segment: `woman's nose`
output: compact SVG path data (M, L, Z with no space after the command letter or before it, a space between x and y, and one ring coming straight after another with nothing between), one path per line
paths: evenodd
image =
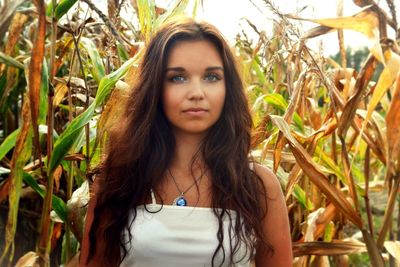
M188 98L192 100L199 100L204 98L204 85L200 79L194 79L196 80L192 80L192 81L189 85L189 87Z

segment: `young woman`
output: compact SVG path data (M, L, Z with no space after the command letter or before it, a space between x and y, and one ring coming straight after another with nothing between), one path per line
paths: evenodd
M250 266L252 261L258 266L291 266L292 256L287 212L279 183L273 173L249 159L252 122L242 84L233 55L221 34L211 25L187 19L166 23L153 37L148 44L140 69L137 82L127 102L125 120L118 125L118 129L110 133L107 152L94 180L94 193L89 204L85 234L81 251L80 266L164 266Z

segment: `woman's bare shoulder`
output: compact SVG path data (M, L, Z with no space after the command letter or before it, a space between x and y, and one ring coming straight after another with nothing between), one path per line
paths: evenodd
M262 222L263 224L264 233L269 243L273 248L274 254L266 253L267 250L261 246L257 248L256 259L256 266L259 267L269 266L284 267L292 266L292 252L289 221L285 201L279 180L273 172L266 167L259 164L254 164L254 170L264 183L268 200L267 201L267 215Z
M278 196L282 194L281 185L277 177L270 169L265 166L258 163L254 163L254 170L257 175L261 178L263 182L269 197L274 197Z

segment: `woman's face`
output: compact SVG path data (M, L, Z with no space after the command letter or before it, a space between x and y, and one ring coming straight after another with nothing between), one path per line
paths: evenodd
M173 127L175 134L183 133L196 134L205 134L210 127L217 121L221 114L223 107L226 93L224 72L222 59L216 48L211 42L204 40L197 41L178 41L171 49L167 61L167 67L164 82L162 100L164 113Z

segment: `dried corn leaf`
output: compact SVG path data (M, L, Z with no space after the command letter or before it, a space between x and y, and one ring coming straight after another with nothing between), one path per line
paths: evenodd
M365 244L356 240L335 240L332 242L322 242L318 241L310 242L299 243L297 242L293 243L293 256L296 257L307 255L349 255L347 254L366 252Z
M317 131L305 141L311 144L309 148L309 153L313 154L314 150L319 148L317 145L318 141L324 136L330 134L335 128L336 130L336 122L328 122L328 123L324 125ZM290 173L286 189L286 200L289 200L288 199L292 193L294 187L298 182L300 178L303 174L302 169L298 166L300 165L296 164Z
M13 59L14 55L17 50L17 46L16 45L21 35L22 30L24 25L28 19L28 16L17 12L12 19L11 24L8 30L8 36L6 44L5 42L4 54L8 57L7 64L11 64L15 63L20 64L17 60ZM2 98L3 98L1 102L5 101L5 99L9 94L15 86L17 82L17 73L18 73L16 68L7 68L6 76L7 81L6 86L2 94ZM2 67L0 64L0 72L2 71Z
M19 5L20 5L26 1L22 0L14 0L12 1L6 1L5 4L3 0L2 3L2 5L0 7L0 36L4 36L6 31L8 27L8 23L10 23L10 19L13 14Z
M127 99L127 92L122 89L116 90L114 89L110 97L107 102L99 120L97 130L97 135L96 140L102 140L104 135L106 131L108 131L113 128L121 126L121 119L125 117L123 115L125 111L124 109L125 105L121 103L125 103ZM121 85L118 86L121 87Z
M6 54L10 56L14 56L15 46L21 36L21 32L24 30L23 27L25 23L28 19L29 18L27 15L23 14L17 12L14 16L10 25L8 32L8 36L7 41L5 45L4 51L5 53Z
M318 218L322 215L325 210L324 208L320 208L315 211L309 214L307 218L307 229L305 234L304 241L307 242L314 241L314 233L316 229L317 225Z
M72 231L77 239L81 242L82 240L84 225L84 220L89 199L89 184L87 179L78 189L74 191L70 199L67 204L68 210L68 221L70 225Z
M394 215L394 208L396 203L396 199L397 199L400 181L400 179L396 179L394 183L390 189L389 197L386 206L381 228L377 242L378 249L382 249L385 239Z
M330 27L324 26L318 26L309 30L303 35L302 34L302 38L307 39L309 39L320 36L333 31L334 29Z
M366 86L371 79L373 74L375 70L375 65L376 67L375 61L376 61L374 57L370 56L365 62L358 76L357 77L356 82L354 88L355 93L351 96L349 100L346 104L343 111L338 124L338 135L344 137L345 137L347 131L354 117L356 111L361 100L365 93Z
M288 201L290 196L291 196L294 189L296 185L297 185L300 178L303 174L303 172L301 168L298 164L296 164L291 171L288 178L288 181L285 192L286 196L285 197L286 201Z
M39 256L35 252L31 251L29 251L18 260L15 266L16 267L28 267L26 266L38 267L40 266L38 262Z
M387 158L392 160L388 160L388 171L393 174L400 172L400 121L400 72L397 77L396 85L391 104L386 117L386 123L387 127L386 128L388 148L387 153Z
M42 70L44 58L45 50L46 19L45 12L45 4L43 0L35 1L39 15L38 28L35 39L29 66L29 73L28 77L29 81L28 83L29 87L29 96L31 112L31 122L33 127L35 142L34 142L37 149L40 149L39 142L38 123L40 103L40 95L42 79Z
M19 202L23 177L23 167L29 159L31 155L32 143L31 144L32 138L30 108L30 104L29 99L26 99L22 111L23 123L17 136L15 148L12 157L10 165L11 172L9 178L10 182L9 189L9 207L7 223L5 230L5 243L2 254L0 258L0 267L7 256L9 262L11 263L13 256L14 237L16 232L18 216ZM11 255L10 253L11 248Z
M306 70L304 70L300 75L297 81L294 92L293 93L289 104L287 108L284 116L284 120L289 124L291 124L296 109L299 103L301 93L303 90L306 80ZM276 174L276 172L280 163L281 157L281 152L285 144L285 140L283 138L283 134L279 132L278 136L274 151L274 167L273 169Z
M297 162L303 170L304 172L310 179L328 198L337 208L347 216L349 220L353 222L357 227L362 228L362 223L360 217L348 201L345 195L333 185L329 183L327 178L320 169L316 163L314 163L310 156L307 152L298 142L293 136L290 132L290 130L286 122L281 117L270 115L272 121L284 135L290 145L291 145L293 154L296 158Z
M363 229L361 231L367 248L370 259L371 265L375 267L384 267L384 264L382 256L379 248L379 244L376 244L376 243L374 239L367 230Z
M316 227L314 233L314 240L315 240L324 234L325 230L331 221L332 224L332 221L337 214L337 210L335 206L331 203L323 210L325 211L321 214L320 215L316 221Z

